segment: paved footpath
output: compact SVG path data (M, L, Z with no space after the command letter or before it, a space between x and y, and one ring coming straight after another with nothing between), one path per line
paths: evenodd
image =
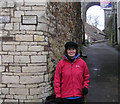
M104 43L99 43L92 45L91 45L86 48L85 49L85 53L87 56L87 58L85 60L87 63L89 69L90 75L90 85L89 92L87 96L87 102L118 102L118 86L120 86L120 82L118 85L118 66L120 63L118 64L118 54L120 54L120 52L116 50L116 49L109 46L107 46L107 42L102 42Z

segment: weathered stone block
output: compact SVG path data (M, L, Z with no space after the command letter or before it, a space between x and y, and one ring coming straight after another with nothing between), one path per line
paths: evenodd
M13 27L14 32L16 30L20 30L20 28L19 23L15 23L14 22Z
M9 1L7 1L7 7L13 8L15 4L15 2L11 0Z
M1 62L2 59L0 54L0 66L3 63ZM2 67L0 67L0 70L2 70ZM0 71L1 72L1 71Z
M21 53L19 52L10 52L9 50L8 54L11 55L21 55Z
M16 51L27 51L27 46L22 45L18 45L16 48Z
M6 7L7 5L7 3L3 1L0 2L0 7Z
M14 9L12 7L11 12L11 17L14 17Z
M20 30L35 30L35 25L20 25Z
M8 31L6 30L3 30L2 33L1 37L2 36L8 36Z
M3 51L15 51L15 45L3 45Z
M37 18L37 15L33 16L34 15L24 15L26 16L22 16L22 24L25 25L37 25L37 20L38 22Z
M38 15L36 16L41 17L45 15L45 11L25 11L25 15Z
M9 23L10 21L10 16L1 16L0 21L1 22L5 23Z
M3 99L0 99L0 104L4 103L3 102Z
M37 52L21 52L21 55L37 55Z
M9 94L9 88L2 88L2 90L1 88L2 92L1 90L2 94Z
M45 75L45 81L48 81L49 79L49 75L47 75L49 74Z
M5 29L8 30L12 30L13 28L13 23L9 23L5 25Z
M16 41L33 41L33 35L16 35Z
M0 36L2 36L2 30L0 30ZM1 51L1 47L0 45L0 49Z
M15 99L6 99L3 101L9 104L11 102L13 104L17 103L19 101Z
M17 63L29 63L30 61L30 60L29 56L15 56L14 58L14 62Z
M19 84L16 83L14 84L7 84L7 87L12 88L25 88L25 85L22 85L18 83Z
M14 31L9 31L12 36L12 34L16 35L14 34L20 34L18 35L22 34L20 35L25 34L27 33L24 31L15 30L17 31L12 30Z
M5 76L13 76L13 73L7 72L2 72L2 75ZM8 67L6 67L6 70L8 70Z
M37 30L47 31L47 25L43 23L39 23L37 27Z
M26 31L27 34L33 34L44 35L44 33L40 31Z
M40 95L31 95L33 96L28 95L27 98L28 99L39 99L43 97Z
M49 53L47 50L46 52L42 52L42 55L48 55ZM38 54L39 56L39 53Z
M21 9L21 10L25 11L23 10L31 10L31 7L28 7L22 6Z
M16 4L16 6L20 6L24 4L23 0L15 0Z
M20 94L24 95L28 95L29 93L28 89L24 88L10 88L10 94L16 94L20 95Z
M32 103L36 104L34 103L39 104L42 102L42 99L38 98L40 99L33 99L29 100L25 100L23 101L27 103L25 104L29 104L30 101L31 103L32 104Z
M11 63L9 62L13 63L13 56L7 55L2 55L2 62L5 63Z
M4 66L0 66L0 73L4 71L5 71L5 67ZM0 75L1 76L1 73ZM1 78L2 77L0 77L0 78ZM1 80L0 79L0 81L1 81Z
M46 4L48 0L35 0L37 1L29 0L25 0L25 5L46 5Z
M3 42L3 45L19 45L21 43L19 42Z
M9 69L10 72L21 72L21 67L15 66L10 66Z
M5 24L0 24L0 31L3 29L4 25ZM0 21L0 23L1 23L1 22Z
M29 66L25 67L22 67L22 72L29 72L33 73L36 72L40 72L47 71L47 67L45 66Z
M36 84L28 84L27 83L26 88L36 88L40 85Z
M21 22L21 18L20 17L18 18L11 18L11 22L14 23L12 22L16 23L20 23ZM17 24L14 24L15 27Z
M38 22L41 23L45 23L50 25L49 21L44 17L38 17Z
M15 11L15 17L22 17L20 16L24 15L24 12L22 11Z
M44 6L32 6L32 10L36 10L41 11L46 10L46 7Z
M28 51L43 51L44 50L44 46L29 46L28 49Z
M45 41L45 40L44 36L36 35L34 35L34 41Z
M19 76L2 76L2 83L8 83L6 84L11 83L19 83Z
M43 76L21 76L20 79L20 83L22 84L26 84L39 83L43 82Z
M38 88L31 88L30 91L30 95L33 95L42 94L44 89L45 88L42 87Z
M0 52L1 55L4 55L2 54L6 55L9 53L7 52Z
M1 15L5 16L6 14L6 16L10 15L9 9L2 9L1 14Z
M25 45L32 46L36 46L37 44L37 42L21 42L21 45ZM32 35L31 34L31 36L32 36Z
M14 95L14 98L17 99L26 99L26 95Z
M6 95L6 98L9 99L14 99L14 96L12 95Z
M47 60L46 61L46 56L44 55L40 55L42 56L31 56L31 62L46 62Z
M1 84L0 82L0 88L2 88L6 87L6 84Z

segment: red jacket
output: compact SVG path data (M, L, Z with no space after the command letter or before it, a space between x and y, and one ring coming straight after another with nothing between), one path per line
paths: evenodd
M77 96L81 97L82 95L82 89L84 86L88 88L89 84L89 73L88 68L85 62L81 58L77 57L73 62L73 63L70 61L64 56L63 55L64 59L62 59L62 60L58 62L58 64L56 68L54 79L54 89L56 96L56 98L61 97L61 98L72 97L79 97Z

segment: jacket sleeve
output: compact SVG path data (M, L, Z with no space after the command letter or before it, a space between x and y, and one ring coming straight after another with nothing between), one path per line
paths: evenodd
M54 90L56 97L56 98L61 97L61 90L60 86L61 80L61 68L62 68L60 63L60 61L57 65L55 72L54 81Z
M88 68L86 62L84 62L84 68L83 81L83 87L84 87L88 88L89 86L89 77L90 77Z

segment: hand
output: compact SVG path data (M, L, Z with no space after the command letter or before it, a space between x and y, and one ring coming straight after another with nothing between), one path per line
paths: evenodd
M84 87L83 89L82 87L82 91L83 95L82 93L83 96L88 94L88 88Z

